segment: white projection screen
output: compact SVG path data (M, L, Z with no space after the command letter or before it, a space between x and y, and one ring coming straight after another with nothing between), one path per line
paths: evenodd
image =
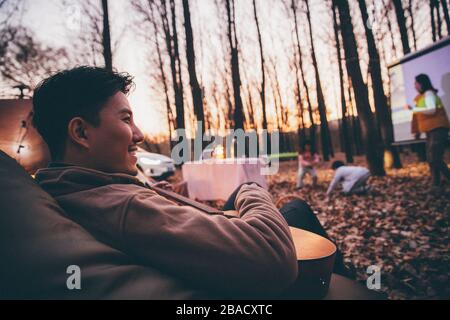
M413 106L417 92L414 86L416 75L423 73L429 76L434 87L439 90L438 94L441 98L446 109L448 115L450 115L450 36L434 45L412 54L406 56L400 61L389 66L389 70L391 94L391 101L392 119L394 127L394 140L395 144L402 144L415 141L415 137L411 133L411 128L412 112L403 108L407 104ZM421 139L425 136L422 134Z

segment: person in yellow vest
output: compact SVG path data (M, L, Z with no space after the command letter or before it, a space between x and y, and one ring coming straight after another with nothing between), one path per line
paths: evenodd
M450 182L450 171L443 159L449 131L450 125L444 106L441 99L437 94L438 90L434 88L427 74L418 74L415 79L415 87L419 94L414 98L415 107L407 106L407 108L413 111L412 130L412 134L419 135L422 133L426 133L426 140L427 160L429 164L433 182L433 187L439 187L441 180L441 172Z

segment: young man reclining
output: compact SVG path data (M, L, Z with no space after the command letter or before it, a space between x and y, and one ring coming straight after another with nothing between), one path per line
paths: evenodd
M287 222L273 204L269 193L255 184L244 185L237 190L232 206L239 211L240 219L229 219L220 215L210 216L190 207L178 205L142 185L136 177L136 156L137 144L143 140L143 135L134 122L133 113L126 96L133 84L131 76L92 67L81 67L60 72L45 80L38 86L33 97L34 115L34 125L48 145L53 161L50 166L37 172L36 179L43 189L53 196L71 219L77 222L98 239L122 251L143 265L155 267L196 288L209 291L224 297L275 297L292 284L298 273L295 251Z

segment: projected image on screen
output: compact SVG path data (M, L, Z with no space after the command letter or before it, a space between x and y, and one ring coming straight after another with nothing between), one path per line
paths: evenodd
M445 45L440 44L437 49L429 50L425 49L423 54L414 55L411 59L406 58L398 64L390 67L389 72L391 83L391 103L392 117L394 128L394 142L405 142L414 140L415 138L411 131L412 112L403 108L407 104L414 106L414 99L418 94L414 86L416 75L423 73L428 75L442 100L448 116L450 113L450 39L445 39ZM423 134L421 138L425 138Z

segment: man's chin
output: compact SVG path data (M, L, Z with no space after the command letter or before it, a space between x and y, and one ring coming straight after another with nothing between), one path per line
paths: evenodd
M136 166L131 164L130 165L119 168L116 168L116 170L110 172L114 173L117 173L130 175L135 176L138 174L138 170Z
M129 175L136 176L137 176L138 172L138 170L136 166L132 166L134 167L129 168L126 173Z

